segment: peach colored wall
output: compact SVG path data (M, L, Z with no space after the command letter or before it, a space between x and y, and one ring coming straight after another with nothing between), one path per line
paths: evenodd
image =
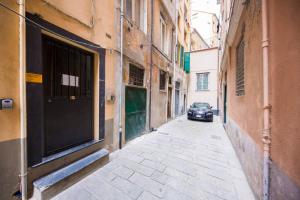
M162 51L161 45L160 26L160 13L162 13L165 18L166 27L167 31L167 35L169 43L167 56L171 59L172 55L173 52L171 47L172 39L172 34L173 23L174 19L172 20L171 16L168 15L168 12L161 0L154 0L154 9L153 22L154 26L153 35L153 44Z
M272 133L271 137L272 139L271 156L275 164L290 177L293 181L297 183L300 189L300 161L299 157L300 153L300 98L299 94L300 88L300 36L300 25L299 21L300 15L300 0L292 0L280 1L276 1L269 1L270 11L269 15L270 23L270 63L271 99L272 109L271 113Z
M10 140L13 139L20 138L20 108L19 81L19 25L18 27L19 20L18 16L6 10L2 7L0 7L0 61L0 98L13 98L14 102L14 108L11 110L0 110L0 141ZM2 3L17 11L18 11L18 5L13 1L9 0L5 0L0 2Z
M254 12L255 5L250 4L249 7L242 17L238 29L233 45L230 49L229 60L227 68L227 84L228 92L227 96L228 114L229 118L233 119L240 127L243 130L262 148L261 136L261 132L263 125L263 97L262 88L263 90L262 81L262 59L261 36L261 15L259 11ZM236 96L236 85L235 81L236 75L236 48L241 38L241 31L244 22L245 24L245 30L244 34L245 48L244 57L245 95L243 96Z
M175 17L173 14L172 16L168 14L168 10L165 6L164 1L160 0L154 0L154 8L153 23L154 27L153 34L153 42L156 47L161 50L160 23L160 13L162 13L165 18L168 33L169 41L168 56L167 54L168 60L158 51L154 47L152 55L153 63L152 77L151 108L151 127L157 128L158 127L167 121L167 106L168 88L168 84L166 83L166 91L159 91L159 70L162 70L168 73L172 73L172 62L170 62L172 58L173 49L171 47L172 39L172 29L174 25L173 22L175 22ZM168 75L165 80L168 82ZM174 2L171 4L174 6Z
M97 44L105 48L115 49L116 43L117 42L115 28L115 8L114 1L110 0L94 1L93 2L80 0L78 3L70 5L67 0L66 2L58 4L56 0L26 0L26 11L32 13L37 13L44 19L68 31L72 32L81 37ZM114 65L115 63L113 54L107 51L106 60L106 80L114 80ZM106 103L105 119L112 119L114 115L114 103ZM110 81L106 86L112 94L114 91L114 81ZM111 38L107 37L107 34L111 36Z
M93 23L93 7L93 2L92 1L80 0L76 0L76 2L75 4L73 0L62 0L64 1L58 0L43 0L48 3L52 6L56 8L65 14L71 16L69 17L73 17L82 23L88 26L92 27Z

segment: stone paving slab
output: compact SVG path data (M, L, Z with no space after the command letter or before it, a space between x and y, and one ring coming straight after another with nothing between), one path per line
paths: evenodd
M187 120L185 116L182 116L162 126L156 131L142 136L131 141L121 150L116 151L110 155L110 163L98 170L53 198L55 200L75 200L79 199L86 200L255 200L233 148L218 118L212 123L193 121Z

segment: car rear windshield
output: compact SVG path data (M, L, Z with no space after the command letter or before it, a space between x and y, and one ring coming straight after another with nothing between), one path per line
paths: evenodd
M195 103L191 106L194 108L208 108L211 106L209 104L205 103Z

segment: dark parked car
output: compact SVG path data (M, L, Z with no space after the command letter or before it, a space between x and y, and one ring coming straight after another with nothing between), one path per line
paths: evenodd
M190 107L187 113L187 118L190 119L201 120L208 121L212 122L213 120L213 111L211 110L212 108L208 103L196 102L190 106Z

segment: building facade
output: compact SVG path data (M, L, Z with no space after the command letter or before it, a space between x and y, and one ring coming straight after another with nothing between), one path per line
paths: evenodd
M222 21L220 64L219 83L219 100L222 118L229 136L234 146L253 191L258 199L288 199L295 200L300 198L300 163L298 158L299 150L299 117L300 109L299 98L295 91L300 90L300 78L299 61L300 43L298 35L299 31L299 22L294 22L294 18L299 15L300 2L295 0L281 1L271 1L263 0L245 1L241 0L237 1L225 0L221 2L222 7L221 11Z
M204 102L209 103L212 107L214 114L218 113L217 91L218 85L218 49L217 47L211 48L194 51L191 52L190 78L189 85L188 102L188 106L190 106L195 102Z
M78 0L75 5L69 1L43 0L4 1L0 5L1 40L0 85L0 99L5 105L0 107L0 140L1 160L0 199L10 199L21 194L29 197L33 195L34 185L42 188L40 179L90 156L97 156L96 164L91 170L108 162L108 153L117 149L139 135L159 126L175 116L175 80L181 81L181 92L186 80L186 73L180 68L180 73L174 78L174 64L176 40L176 1L162 0L116 0L94 1ZM120 135L120 124L123 130ZM11 152L12 156L6 152Z
M209 46L202 37L198 31L194 28L193 27L191 34L191 51L202 50L200 49L205 49L209 48Z
M177 23L176 30L177 34L176 35L176 51L174 61L174 67L175 65L174 74L174 85L175 91L174 95L175 111L175 116L178 116L186 112L187 102L188 85L189 77L188 73L190 69L186 68L189 64L189 57L191 37L191 20L190 16L191 16L190 0L177 0L176 23Z
M89 155L101 150L106 152L104 160L107 160L107 152L105 149L108 145L105 135L113 135L114 103L110 100L106 100L105 90L114 93L115 88L114 67L116 65L115 52L107 49L116 49L115 11L114 2L110 1L100 2L78 1L75 5L65 1L59 3L54 0L32 0L24 2L20 1L1 1L1 26L6 27L0 30L1 38L1 88L0 97L13 100L13 106L9 109L2 108L0 112L1 130L1 199L10 199L17 195L22 183L23 195L31 196L33 191L33 181L39 178ZM8 156L5 152L12 152L14 156ZM18 17L13 11L20 13ZM103 20L106 15L109 20Z

